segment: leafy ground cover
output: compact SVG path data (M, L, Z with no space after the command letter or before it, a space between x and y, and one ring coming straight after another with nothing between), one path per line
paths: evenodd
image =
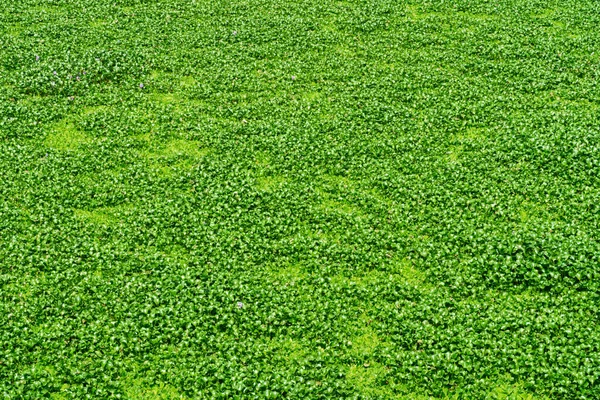
M600 3L594 0L454 0L450 1L214 0L0 0L0 395L12 399L354 398L359 399L600 399L600 97Z

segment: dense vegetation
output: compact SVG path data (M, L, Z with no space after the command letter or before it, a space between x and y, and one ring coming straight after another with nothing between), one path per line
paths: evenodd
M595 399L600 397L600 4L595 0L542 1L538 0L350 0L0 0L0 397L10 399L340 398Z

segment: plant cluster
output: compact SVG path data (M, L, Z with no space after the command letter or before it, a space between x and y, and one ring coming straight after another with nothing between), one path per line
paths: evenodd
M600 7L598 1L484 0L345 1L283 0L114 0L0 0L0 397L14 399L354 398L359 399L600 399L600 29Z

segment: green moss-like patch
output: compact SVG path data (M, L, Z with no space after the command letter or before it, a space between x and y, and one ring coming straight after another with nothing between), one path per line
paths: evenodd
M75 128L75 125L65 121L53 125L45 141L46 146L59 151L75 151L81 146L88 144L91 142L87 135Z

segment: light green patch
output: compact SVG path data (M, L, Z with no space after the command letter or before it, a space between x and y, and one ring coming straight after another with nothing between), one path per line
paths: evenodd
M479 23L471 22L473 21L468 21L467 23L459 25L461 26L457 28L456 27L456 32L458 32L462 34L463 35L472 35L477 33L477 28L479 25Z
M401 260L393 259L388 270L383 271L379 270L371 270L361 275L346 276L342 275L337 275L332 278L332 284L340 286L353 285L364 288L373 287L386 281L404 282L416 288L428 291L435 287L427 282L427 276L422 272L414 268L410 260L406 259Z
M319 113L319 118L323 120L330 121L332 121L336 119L337 118L335 114L328 113L326 112L321 112L323 113Z
M451 33L456 31L456 29L455 25L445 22L441 23L438 23L437 26L438 31L440 31L446 33ZM444 37L442 36L434 35L436 36L434 37Z
M346 177L334 175L322 175L320 178L322 188L318 186L316 187L316 191L322 196L328 200L330 196L329 191L335 190L344 192L345 191L352 191L359 194L364 197L373 199L378 203L391 207L395 205L394 201L387 198L375 189L362 186L360 182L352 180ZM343 212L349 213L353 213L357 215L364 215L365 213L358 207L351 206L347 204L345 208L342 204ZM324 208L328 208L326 204Z
M522 223L526 223L537 219L546 221L550 220L555 219L555 216L549 212L546 206L529 201L524 201L521 205L520 209L518 210L519 218Z
M599 111L600 109L600 105L599 103L587 100L578 100L580 101L572 100L564 100L565 103L575 108L580 108L588 111L595 112Z
M150 380L143 378L139 378L128 375L123 381L125 392L125 398L131 400L166 400L185 399L187 398L174 387L164 382L150 382Z
M334 51L339 55L345 58L350 58L354 56L355 55L355 51L347 46L338 44L334 46Z
M353 183L345 178L343 177L328 175L324 175L322 178L322 182L323 188L319 187L316 187L316 191L323 199L321 203L318 207L318 209L328 212L339 213L346 215L359 217L364 216L363 210L339 198L332 198L332 196L326 189L349 190Z
M56 370L53 366L49 366L48 364L48 366L44 366L44 368L43 368L49 375L54 376L56 375Z
M32 96L27 96L21 99L20 102L22 104L26 106L29 106L34 105L43 101L43 99L41 96L37 95L30 95Z
M74 210L74 216L79 219L89 223L106 226L113 225L124 221L128 214L136 207L132 205L120 205L122 206L110 207L103 207L95 209L91 211L78 209Z
M81 219L94 224L104 225L108 225L112 224L116 222L115 218L109 214L99 211L75 210L74 214L76 218Z
M153 136L151 132L148 132L146 133L134 136L134 139L138 141L143 144L148 145L152 142L153 138Z
M421 11L419 7L415 5L408 5L407 8L407 15L411 20L415 20L415 21L427 19L432 17L436 17L440 15L439 13L431 12L425 12Z
M61 151L71 151L76 150L81 146L90 143L91 141L84 133L76 129L73 124L65 121L61 121L53 126L45 141L46 146Z
M446 151L445 159L448 163L453 164L458 163L460 159L463 148L462 146L450 146L447 152Z
M150 77L152 80L156 80L166 75L165 74L165 73L161 71L155 70L153 70L150 75Z
M156 102L163 104L173 104L181 102L181 98L178 96L172 93L156 93L152 94L151 99Z
M184 98L177 94L173 93L155 93L150 96L151 100L157 104L168 106L172 106L176 111L181 112L182 110L189 109L207 108L209 105L206 101L202 100L194 99L188 99Z
M9 36L13 36L15 37L20 35L23 31L24 30L21 24L17 23L15 24L9 25L7 28L7 33Z
M267 191L267 192L275 190L283 185L287 180L282 176L269 176L267 177L261 177L256 179L256 183L255 187L259 190L263 191Z
M488 136L488 128L471 127L460 133L455 135L453 139L462 142L481 142L487 140Z
M565 28L566 28L566 24L564 22L555 20L551 20L550 22L552 25L552 30L556 32L560 32L563 33Z
M469 20L480 22L478 21L490 21L497 20L500 18L496 15L479 13L475 13L459 12L458 14Z
M367 327L362 330L364 332L359 336L355 337L352 341L352 347L351 354L356 357L371 357L376 349L381 343L375 331L374 331L369 327Z
M529 16L533 19L544 19L552 17L555 14L556 10L554 9L548 8L546 9L540 10L540 12L533 14Z
M584 111L596 112L600 110L600 106L597 102L586 100L588 99L573 100L565 98L551 92L546 92L536 96L538 100L542 103L550 104L555 107L563 109L566 108L570 108L579 110Z
M351 180L343 176L335 175L330 175L326 174L328 175L322 175L321 178L324 184L332 186L343 186L344 188L348 188L354 186L354 182Z
M179 172L189 169L195 165L195 163L210 153L211 149L200 147L197 141L179 139L169 141L164 147L156 149L147 149L137 153L143 158L148 160L150 168L160 177L166 178L174 176Z
M431 289L434 287L427 282L427 276L422 272L414 267L409 259L404 258L400 260L396 259L391 263L390 270L393 274L397 274L404 281L412 286L423 289Z
M150 166L151 170L160 178L171 178L179 175L184 174L192 168L194 164L190 159L182 161L170 165L166 165L158 163L152 163Z
M100 185L109 182L117 184L121 182L125 173L122 168L107 168L97 173L85 174L78 177L78 179L84 186L88 187L92 187Z
M62 394L61 392L55 392L50 394L50 398L53 400L65 400L67 399L66 394ZM61 391L65 391L68 389L68 385L67 385L63 388L61 388Z
M195 85L198 82L191 76L183 76L180 82L181 86L187 87Z
M384 381L387 374L387 369L381 364L374 362L370 362L360 365L350 365L346 373L346 379L348 382L356 391L365 396L372 397L393 398L394 395L390 387L386 385L382 385L382 381Z
M395 207L397 203L393 200L388 199L388 198L381 194L378 190L371 188L366 188L362 190L364 194L374 199L378 202L387 206L390 207L389 211L393 213L393 207Z
M180 169L178 165L163 165L156 163L151 163L150 168L153 173L160 178L170 178L176 176L178 170Z
M530 219L530 216L526 210L523 209L519 211L519 215L521 220L521 222L525 223L526 222Z
M95 28L99 28L103 27L108 24L108 21L103 19L95 19L90 22L90 27Z
M394 63L385 61L381 61L376 63L378 70L383 71L390 71L390 72L395 70L396 66Z
M564 36L570 39L574 40L578 39L582 37L582 34L580 33L575 32L571 31L567 31L569 32L564 32L563 35Z
M92 106L84 107L82 111L83 116L84 115L91 115L106 112L109 108L109 107L102 105L98 106Z
M34 288L41 282L37 278L27 273L22 280L13 283L7 284L3 288L4 293L10 293L17 294L21 302L25 302L31 300L34 294Z
M309 276L302 268L298 263L294 265L290 265L282 268L269 267L270 274L272 275L274 283L293 284L299 281L305 279Z
M523 161L520 161L516 163L510 168L513 171L521 171L527 169L527 168L529 165L528 163Z
M287 337L285 338L275 338L267 341L267 346L274 354L274 358L282 360L289 364L305 359L310 352L296 340Z
M57 13L62 10L60 8L52 6L36 6L29 8L29 11L37 13L45 13L52 14Z
M184 156L194 158L201 158L208 154L210 150L199 146L198 142L189 140L178 139L169 141L167 144L159 153L162 156L173 157L177 157Z
M309 226L304 224L300 230L296 235L289 238L286 240L313 241L317 241L323 243L332 243L341 244L341 237L339 233L333 232L326 232L321 229L314 229Z
M212 107L211 103L208 101L199 99L195 99L191 98L193 99L185 99L184 102L184 106L188 108L203 108L208 109ZM228 119L223 119L226 120Z
M271 159L268 153L266 152L257 152L255 157L254 159L255 164L261 169L268 168L271 164Z
M546 32L554 36L565 37L571 39L577 39L581 37L581 33L574 32L567 29L568 28L566 23L558 20L552 19L548 19L543 22L549 23L550 26L545 27Z
M341 201L328 198L320 204L319 208L325 211L330 212L343 214L349 216L360 217L365 215L360 208L346 202Z
M307 102L314 102L318 100L321 96L321 93L317 91L311 91L307 92L304 92L302 95L302 99Z
M486 397L487 399L492 400L547 400L548 398L544 396L541 396L530 393L524 389L523 385L519 383L515 384L502 383L490 390L490 391Z
M346 373L346 379L351 386L363 396L386 399L409 400L434 400L429 396L411 391L402 384L396 383L392 376L388 376L388 371L386 367L376 362L370 362L363 364L354 364L349 366ZM528 392L524 389L522 384L513 384L502 383L490 389L485 398L491 400L548 400L548 397L534 394ZM449 400L462 399L461 394L448 391L446 395L437 399Z
M321 20L321 30L331 33L338 33L339 31L338 26L337 28L336 18L332 16L327 16L329 17L323 18Z
M175 264L180 265L186 265L190 260L190 256L186 249L178 245L174 245L167 249L163 254L167 260Z
M354 364L349 366L346 372L346 380L358 393L367 398L372 398L398 400L435 400L432 397L413 392L405 387L405 385L395 382L394 378L388 374L387 368L379 363L372 362L365 365Z
M513 293L508 296L511 298L513 298L520 302L524 302L533 303L538 302L542 300L547 297L547 294L540 293L530 289L528 289L518 293ZM507 293L498 292L493 290L489 290L488 298L493 298L497 300L507 296Z
M15 85L12 84L7 82L4 82L0 84L0 88L1 87L6 90L13 90L15 89ZM20 100L22 101L25 102L25 100Z
M327 22L325 22L321 25L321 29L326 32L333 33L338 33L338 29L335 23Z
M376 189L364 187L358 182L342 176L328 175L322 175L321 178L325 187L336 188L339 190L352 190L357 191L366 197L370 197L382 204L389 206L393 206L395 202L387 198L376 190Z
M343 275L339 274L341 275L336 275L331 277L331 282L332 286L336 287L352 286L356 285L357 286L362 285L362 278L359 276L350 276L350 277Z

